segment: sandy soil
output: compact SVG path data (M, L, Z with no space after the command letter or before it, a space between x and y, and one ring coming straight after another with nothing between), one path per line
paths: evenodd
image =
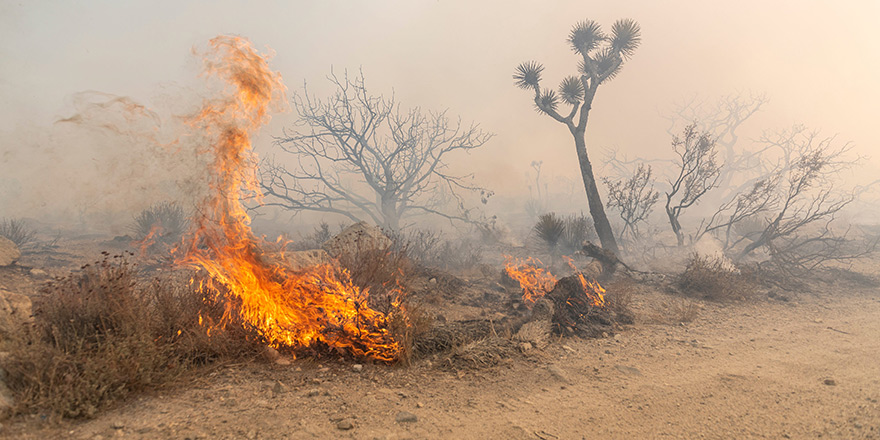
M837 292L802 294L787 302L767 300L727 305L705 304L694 322L679 325L638 323L612 338L593 340L558 340L544 349L530 350L523 358L488 370L449 372L423 362L410 367L364 366L359 372L351 363L298 360L288 367L258 363L226 367L177 390L138 398L93 420L43 428L34 420L13 422L4 428L4 435L15 438L138 439L235 438L260 439L343 438L367 439L448 438L560 439L603 438L880 438L880 290L849 287ZM654 292L638 299L642 312L665 296ZM416 421L402 421L406 412L415 416Z
M451 438L460 439L727 438L880 438L880 289L848 280L818 288L821 293L793 293L730 304L685 300L649 290L633 297L638 321L612 337L592 340L564 339L526 352L490 369L449 371L426 359L409 366L361 365L343 361L299 359L284 367L262 361L221 367L188 384L138 397L90 420L48 425L37 415L5 421L0 437L30 439L59 438L88 439L296 439L319 438L391 439ZM0 287L29 290L49 276L19 268L0 273ZM55 276L52 261L38 255L20 264L42 267ZM56 265L60 274L85 257L86 252ZM697 313L696 320L686 323L677 322L684 309ZM469 308L458 309L465 319Z

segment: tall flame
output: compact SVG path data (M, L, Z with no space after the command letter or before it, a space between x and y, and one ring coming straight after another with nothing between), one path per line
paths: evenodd
M226 82L228 99L208 103L188 122L211 141L209 151L214 156L210 196L200 204L201 217L196 220L196 227L183 248L179 263L206 270L213 281L222 284L238 302L227 302L225 317L238 313L245 323L254 329L274 347L304 348L321 344L347 351L356 356L391 361L397 358L400 348L387 331L387 316L367 306L368 292L353 285L347 272L327 264L295 273L282 264L269 262L263 255L264 243L250 231L250 219L241 202L243 196L260 196L256 171L257 158L252 149L251 138L269 119L269 110L285 101L285 89L280 75L270 70L266 58L257 53L245 38L220 36L211 40L204 64L206 75L218 77Z

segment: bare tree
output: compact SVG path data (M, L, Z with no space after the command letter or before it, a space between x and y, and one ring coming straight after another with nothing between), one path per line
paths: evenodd
M820 138L818 132L806 130L802 125L791 129L763 135L760 143L780 150L775 170L719 208L701 227L701 233L724 233L725 250L737 250L736 258L741 259L762 248L768 252L771 262L784 269L812 269L826 262L854 259L873 251L877 244L875 239L857 243L849 237L849 228L839 231L832 227L839 212L855 200L855 192L839 190L835 187L841 172L858 161L846 157L851 148L850 144L835 145L835 137ZM756 219L760 222L759 227L741 228L751 230L734 234L737 227Z
M685 127L681 136L673 135L672 146L678 158L678 176L669 182L670 189L666 194L665 208L670 224L680 246L684 244L684 235L679 219L682 211L696 204L702 196L718 185L721 169L721 165L717 163L717 152L715 139L707 132L699 132L695 123Z
M654 190L654 181L652 177L652 169L650 165L640 164L633 175L629 179L615 180L604 178L603 180L608 188L609 196L609 207L617 209L625 226L619 235L623 238L629 233L632 239L637 240L639 236L638 224L647 220L659 198L659 192Z
M448 155L458 152L467 152L483 146L492 136L474 124L464 125L459 121L451 121L444 112L423 112L418 108L402 111L392 98L369 94L362 73L351 79L347 73L341 78L331 72L327 79L335 86L335 93L325 100L311 97L305 84L302 93L293 95L293 104L299 117L295 129L276 139L276 145L292 156L294 163L289 167L275 161L267 161L262 168L261 184L266 204L298 211L305 210L339 214L355 221L368 219L390 230L399 230L403 219L416 214L431 214L454 221L475 222L480 219L473 208L467 208L464 193L478 193L484 204L492 192L471 183L471 176L452 175L447 164Z
M533 91L536 109L566 126L573 137L591 215L603 248L618 254L618 247L599 194L585 142L585 133L590 109L599 85L614 78L620 71L624 62L632 55L640 43L640 27L634 20L625 19L614 22L610 36L606 35L598 24L591 20L585 20L575 25L569 35L568 40L574 52L581 56L578 75L566 77L559 86L558 93L551 89L541 89L540 82L544 67L539 63L531 61L520 64L516 69L514 76L516 86ZM561 104L571 106L568 111L561 114L558 110Z

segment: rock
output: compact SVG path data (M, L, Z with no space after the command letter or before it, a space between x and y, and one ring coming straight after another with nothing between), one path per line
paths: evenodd
M325 264L333 264L334 262L330 255L324 249L311 249L313 250L297 251L298 252L285 253L285 260L292 270L303 270L312 267Z
M319 389L312 389L307 392L307 396L310 397L320 396L321 392Z
M337 429L342 430L350 430L354 428L354 424L351 420L346 418L346 419L341 420L336 424Z
M4 236L0 236L0 266L7 266L16 262L21 257L21 252L16 244Z
M360 222L346 228L341 232L326 242L322 247L331 257L338 259L345 256L354 256L361 252L385 249L392 245L392 241L384 234L380 228L370 225L365 222Z
M36 268L32 268L29 272L31 276L38 277L43 277L48 276L47 272L41 269Z
M364 366L361 364L356 364L352 365L352 370L355 372L359 372L363 371Z
M403 411L399 411L395 418L396 422L401 423L412 423L418 421L418 416L409 412Z
M287 391L287 387L281 382L280 381L276 381L273 386L272 388L272 392L277 395L281 394Z
M628 375L637 376L641 376L641 372L637 368L621 365L615 365L615 367L614 368L623 373Z
M826 385L831 386L836 386L836 381L833 379L828 378L830 379L826 379L822 382Z
M435 284L437 283L437 279L435 277L431 277L433 278L430 278L428 282L431 284Z
M124 429L124 424L120 421L116 421L111 424L111 428L116 430L120 430Z
M6 336L17 333L24 326L33 323L32 308L32 303L29 297L0 289L0 335Z
M567 383L568 379L564 372L556 365L551 365L547 367L547 371L551 374L552 377L559 381Z

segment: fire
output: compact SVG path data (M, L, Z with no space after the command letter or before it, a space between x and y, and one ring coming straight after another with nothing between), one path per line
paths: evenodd
M596 280L587 280L583 273L578 269L571 258L567 256L563 256L566 262L575 272L585 294L591 301L593 307L604 307L605 303L604 292L605 294L605 290Z
M523 290L523 300L527 303L534 303L536 300L552 290L558 280L547 270L541 267L543 265L540 260L534 259L530 257L524 260L505 255L505 271L507 275L518 282Z
M252 148L251 138L269 119L269 111L285 102L285 89L280 75L270 70L265 57L257 53L245 38L221 36L210 40L210 49L205 59L205 74L225 80L229 98L218 102L207 102L199 113L189 121L190 125L211 141L209 151L214 157L210 195L200 205L201 216L195 222L194 231L179 250L178 263L206 270L213 282L221 284L237 301L227 302L224 319L237 314L274 347L305 348L323 344L358 356L391 362L397 358L400 349L389 333L386 315L367 306L368 291L354 286L348 273L331 265L323 265L295 273L283 264L269 262L262 251L267 245L250 231L250 219L240 200L245 196L260 197L256 172L257 157Z
M534 303L539 298L547 294L555 287L557 280L555 276L542 266L541 261L530 257L524 260L505 255L505 273L518 282L523 290L523 300L528 304ZM567 256L563 256L566 262L574 271L579 280L585 295L593 307L605 307L605 302L604 296L605 290L596 280L589 280L575 265L573 260Z

